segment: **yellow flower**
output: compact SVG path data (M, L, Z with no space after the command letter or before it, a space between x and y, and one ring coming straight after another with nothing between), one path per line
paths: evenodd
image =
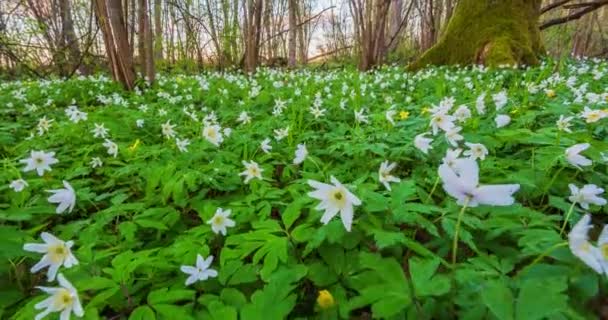
M326 309L330 308L335 305L335 301L333 297L329 291L325 290L320 290L317 298L317 302L322 309Z
M421 114L424 114L429 112L430 110L430 108L426 107L422 109Z
M407 111L401 111L399 114L400 119L403 120L407 119L408 118L410 113Z
M556 96L556 94L554 90L549 89L545 91L547 96L547 97L552 98Z
M132 152L136 150L139 145L141 141L139 139L135 139L137 140L132 144L134 145L129 146L128 149Z

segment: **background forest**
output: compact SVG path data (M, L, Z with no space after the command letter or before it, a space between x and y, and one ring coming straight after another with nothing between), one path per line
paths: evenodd
M364 71L382 63L406 64L437 43L454 12L458 0L161 0L5 0L0 2L0 69L13 75L23 71L40 76L55 73L65 76L75 73L88 74L107 68L109 60L132 63L144 73L152 75L154 68L162 70L174 69L191 72L205 68L241 68L252 70L259 65L277 66L355 64ZM553 56L606 56L608 52L608 1L543 0L541 5L539 23L546 52ZM103 37L115 44L114 58L109 56ZM115 38L107 39L109 33Z

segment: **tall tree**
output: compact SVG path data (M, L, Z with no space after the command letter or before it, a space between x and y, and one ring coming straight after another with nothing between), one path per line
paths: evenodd
M76 36L74 25L70 0L59 0L59 5L61 17L61 28L62 26L61 34L63 42L63 46L67 51L68 60L66 64L71 69L78 68L83 73L87 72L81 63L81 52L79 46L79 42ZM72 72L72 69L67 71Z
M142 72L150 83L154 81L155 75L154 53L152 29L148 12L148 0L139 0L139 54Z
M125 89L130 90L134 89L135 76L132 52L129 45L128 39L127 28L121 0L94 0L97 18L103 36L106 52L108 56L111 70L114 79L122 84Z
M385 36L388 23L388 14L391 0L350 0L351 8L355 23L355 34L359 49L359 70L369 70L381 62L385 53Z
M248 72L254 72L259 62L260 41L262 29L262 23L263 0L246 0L246 9L244 13L245 21L245 32L246 34L244 40L245 44L244 65L244 69Z
M539 21L541 0L461 0L456 7L453 15L444 33L437 44L427 51L411 68L416 68L431 64L461 64L482 63L490 65L513 64L536 64L538 56L541 52Z
M163 59L163 37L162 14L162 0L154 0L154 31L155 29L154 35L155 39L154 40L154 52L155 60L159 61Z
M297 4L296 0L289 0L289 9L288 7L289 15L289 22L288 45L288 66L292 68L296 66L296 52L297 50L296 45L297 27L298 29L296 16L297 8L298 4Z

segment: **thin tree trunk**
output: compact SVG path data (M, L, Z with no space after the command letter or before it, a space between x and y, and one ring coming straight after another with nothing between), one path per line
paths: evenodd
M150 83L154 82L155 75L153 41L152 31L150 23L150 19L148 13L148 0L139 0L139 50L139 54L142 72Z
M163 59L163 38L162 15L162 0L154 0L154 25L155 29L154 50L155 60L160 61Z
M296 65L296 43L297 27L296 10L297 5L296 0L289 0L289 32L288 37L289 35L288 44L288 66L293 69Z
M114 79L122 84L125 89L130 90L134 88L135 73L133 67L133 59L128 41L127 28L124 19L124 15L121 0L95 0L97 18L102 31L107 55L108 55L112 73Z

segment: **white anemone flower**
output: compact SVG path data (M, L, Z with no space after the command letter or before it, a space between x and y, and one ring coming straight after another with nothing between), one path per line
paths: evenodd
M105 129L104 123L100 124L95 123L94 126L93 132L94 138L100 138L105 139L107 136L109 131L106 127Z
M335 177L331 176L331 183L334 185L327 184L312 180L308 180L308 184L317 190L307 193L311 197L322 201L316 206L316 210L325 210L320 222L327 224L335 216L339 213L343 224L346 230L350 233L352 225L354 211L353 206L357 206L361 205L361 201L337 180Z
M49 267L47 274L48 281L54 281L58 271L61 266L68 268L78 264L78 260L74 256L71 251L73 245L73 241L69 241L65 242L46 232L42 232L41 237L44 243L26 243L23 248L26 251L40 253L44 254L40 261L33 266L30 271L34 274L44 268Z
M82 317L84 315L84 311L80 302L77 291L69 281L60 273L57 277L60 287L46 287L38 286L37 288L51 295L44 300L38 303L33 307L36 309L43 309L45 310L35 316L35 320L39 320L54 312L60 312L60 320L69 320L72 312L78 317Z
M558 130L570 133L572 132L570 128L572 126L571 122L573 119L573 117L564 117L564 115L560 115L560 118L557 120L556 125L558 129Z
M58 163L58 160L54 156L55 152L46 153L43 151L31 151L30 158L20 160L20 163L26 164L26 167L22 171L27 172L34 170L36 170L39 176L43 176L45 171L51 171L50 165Z
M500 114L495 117L496 128L500 128L507 126L511 121L511 119L508 115Z
M216 234L221 233L224 237L227 233L227 227L235 227L235 221L227 217L231 214L231 210L223 210L222 208L218 208L214 215L211 219L207 221L207 224L210 224L213 232Z
M260 147L264 153L268 153L272 150L272 146L270 145L271 139L269 138L265 138L262 142L260 146Z
M392 108L385 112L385 117L388 122L392 125L394 126L395 125L394 116L396 115L397 111Z
M608 275L608 226L605 225L598 239L598 247L592 245L588 239L588 231L592 228L590 215L586 214L577 222L568 235L569 247L574 256L578 257L582 261L588 266L598 273Z
M462 158L453 162L452 167L445 164L440 165L438 172L443 184L444 190L451 196L457 199L457 204L462 205L466 205L469 207L475 207L479 205L504 206L512 205L514 202L513 194L519 190L519 184L487 185L479 185L479 168L477 162L470 158Z
M569 198L570 201L574 203L578 203L582 208L588 210L590 204L601 206L605 205L607 203L606 199L602 198L598 196L604 192L604 189L600 188L594 184L588 184L579 189L575 184L569 184L569 188L571 192L571 196Z
M245 176L245 180L244 181L245 183L249 183L253 178L256 178L262 180L262 172L265 171L261 168L259 166L256 162L252 161L248 162L246 161L242 161L242 162L245 167L247 169L239 174L241 176Z
M493 98L496 108L496 110L500 110L501 109L506 105L508 101L508 97L506 91L504 90L496 94L492 95L492 100Z
M76 199L76 195L73 188L67 181L63 181L64 189L58 189L48 190L46 191L53 194L47 199L51 203L57 203L59 204L56 209L56 213L59 214L63 213L67 208L69 213L72 211L74 207Z
M429 133L422 133L424 134L420 134L415 137L414 142L415 147L424 153L427 154L430 149L432 149L431 143L433 142L433 138L428 138L424 137Z
M210 278L217 277L218 273L215 269L210 268L214 258L211 254L208 258L204 258L199 254L197 254L197 260L195 266L190 266L182 265L180 268L181 271L189 275L189 276L186 280L185 285L188 286L198 281L204 281Z
M488 154L488 150L487 149L483 144L477 143L468 143L468 142L464 144L469 147L469 150L467 150L462 154L469 157L474 160L481 159L479 160L484 160L486 155Z
M213 145L218 146L222 143L223 139L223 137L221 131L221 127L218 125L208 125L203 128L203 135L207 141L208 141L213 144Z
M107 149L107 153L115 158L117 157L118 149L118 145L112 141L108 139L106 139L104 143L102 145Z
M305 160L308 155L308 151L305 144L298 144L295 153L295 157L293 161L293 164L297 165L301 164Z
M395 163L389 163L389 161L383 161L379 169L379 181L384 185L387 190L391 191L390 183L393 182L400 182L400 179L392 175L391 176L391 171L395 168L397 164Z
M566 159L569 163L578 168L581 169L581 166L591 166L593 161L579 154L590 147L590 143L580 143L582 144L577 144L570 147L566 149L565 153Z
M168 139L170 138L174 138L175 137L175 133L174 128L177 126L170 123L170 120L167 121L167 122L161 125L161 131L164 137Z
M16 192L20 192L22 191L29 185L25 180L21 179L15 179L17 180L13 180L8 186Z
M190 143L190 140L188 139L182 139L176 138L176 145L179 151L182 152L188 152L187 146L188 147Z
M94 168L101 167L103 164L102 160L98 157L93 157L90 162L91 167Z

